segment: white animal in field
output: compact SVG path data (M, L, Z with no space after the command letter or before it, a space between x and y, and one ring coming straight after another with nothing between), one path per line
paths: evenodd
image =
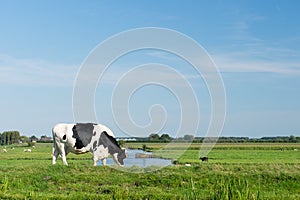
M30 149L24 149L24 152L32 152L32 150Z
M7 153L7 150L6 149L2 149L3 154L4 153Z
M106 165L106 159L110 154L114 160L117 165L124 166L124 160L126 157L125 150L120 147L113 134L111 130L105 126L100 124L86 123L78 123L76 124L56 124L52 130L53 134L53 159L52 164L56 164L56 160L59 154L60 155L64 165L68 165L66 158L67 154L71 152L75 154L80 154L90 152L93 154L94 167L97 165L98 160L102 161L103 165Z

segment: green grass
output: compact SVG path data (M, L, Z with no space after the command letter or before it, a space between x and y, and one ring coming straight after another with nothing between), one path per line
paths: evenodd
M210 163L254 163L252 164L261 163L300 163L300 151L288 150L284 151L278 150L244 150L230 149L226 150L214 149L208 155ZM164 150L162 151L154 151L155 154L162 157L174 159L178 160L181 163L199 163L202 161L196 158L200 158L199 150L188 150L184 152L180 150Z
M209 162L199 163L199 152L196 145L186 151L179 159L183 163L188 162L192 163L192 167L180 166L171 166L155 171L151 170L155 167L144 169L136 167L127 168L127 173L115 167L92 166L91 154L79 155L68 155L69 166L63 166L59 159L57 165L51 166L51 144L38 144L31 154L23 152L24 147L17 147L13 150L8 148L8 153L0 153L0 199L300 199L300 155L294 146L285 150L276 149L282 144L276 144L269 146L265 145L260 148L245 146L236 147L229 145L217 146L209 155ZM181 145L159 151L167 157L171 157L180 152ZM129 173L136 172L153 171L148 173Z

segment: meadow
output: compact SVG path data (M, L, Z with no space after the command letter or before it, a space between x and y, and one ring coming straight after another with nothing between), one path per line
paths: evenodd
M223 144L217 144L209 154L209 162L203 162L199 161L199 151L202 144L193 144L184 152L185 145L179 143L166 146L162 143L133 143L125 145L135 148L140 148L144 145L158 156L176 160L177 165L167 167L160 169L154 166L146 168L132 167L119 168L115 166L92 166L91 154L77 155L68 155L69 166L63 166L59 159L57 165L51 166L51 152L52 144L37 144L35 149L30 152L22 152L27 147L15 145L14 149L7 148L8 153L0 153L0 199L300 199L300 144L296 143L260 144L251 143ZM185 166L186 162L192 166Z

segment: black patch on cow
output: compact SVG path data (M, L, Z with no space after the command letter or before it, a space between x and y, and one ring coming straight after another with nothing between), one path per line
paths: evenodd
M72 129L73 133L72 137L76 139L75 145L74 147L78 148L76 149L80 149L87 146L90 143L93 136L94 124L92 123L77 123Z
M62 139L65 140L66 140L66 135L64 135Z
M103 145L106 149L108 146L108 150L109 154L114 155L112 154L118 153L118 160L121 165L125 164L123 160L126 158L125 151L126 150L122 150L115 138L111 136L105 131L103 131L100 136L98 146Z
M96 136L96 131L94 131L93 136Z
M96 149L97 145L97 141L94 141L93 145L93 149Z

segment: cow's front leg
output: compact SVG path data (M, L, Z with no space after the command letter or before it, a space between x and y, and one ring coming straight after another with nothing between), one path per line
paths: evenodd
M106 158L102 158L104 159L101 159L103 166L106 166Z
M93 157L94 166L97 166L98 158L95 154Z

